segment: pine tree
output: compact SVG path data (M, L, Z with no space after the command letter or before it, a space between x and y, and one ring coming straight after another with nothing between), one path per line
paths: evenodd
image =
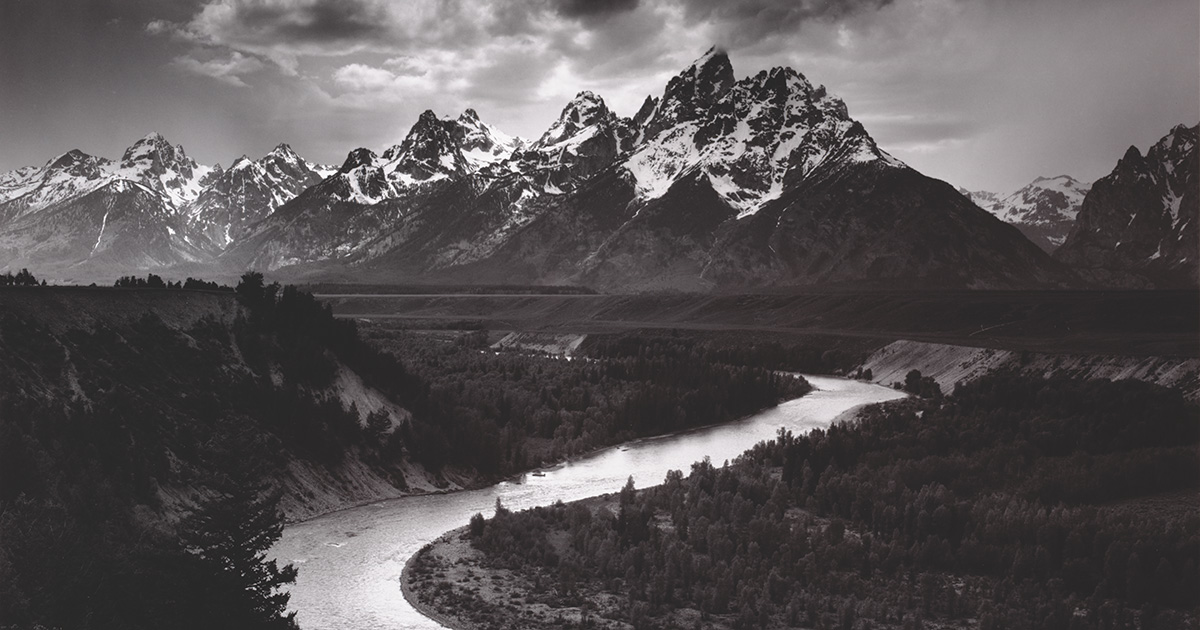
M243 589L257 618L267 627L295 628L294 613L286 613L289 594L277 589L296 580L297 570L292 564L279 568L275 560L266 560L266 553L281 536L284 521L278 507L280 496L277 492L265 492L261 485L250 483L233 484L222 494L209 501L186 520L180 540L186 550L217 566Z

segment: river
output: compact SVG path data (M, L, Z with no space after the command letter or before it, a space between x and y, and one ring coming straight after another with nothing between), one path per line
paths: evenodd
M400 592L399 578L406 560L423 546L452 528L463 526L476 511L490 516L497 498L509 509L517 510L619 491L631 474L638 488L662 483L668 470L679 469L687 473L692 463L709 456L717 466L733 458L760 441L773 438L781 426L797 434L828 426L838 415L855 406L895 399L903 394L885 387L837 378L805 376L816 389L809 394L740 421L660 438L651 438L607 449L544 472L544 476L525 475L519 480L470 491L400 498L332 513L286 527L271 554L281 563L293 562L299 569L299 577L291 589L290 606L304 630L351 630L443 627L410 607Z

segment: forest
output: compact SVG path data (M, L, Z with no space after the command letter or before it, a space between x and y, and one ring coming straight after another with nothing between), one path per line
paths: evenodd
M542 356L492 353L480 334L447 341L416 335L395 339L383 350L310 294L248 272L227 298L241 304L227 320L206 315L183 327L150 312L61 330L54 319L0 312L0 448L0 626L93 628L188 627L291 627L281 586L295 577L295 569L266 562L263 555L282 529L277 480L296 461L335 470L346 461L361 461L400 488L407 487L401 464L411 458L435 472L451 465L470 472L482 483L536 464L627 439L732 419L806 392L807 383L768 370L652 356L568 361ZM364 414L343 404L334 390L347 369L412 414L396 427L384 413ZM186 301L189 291L228 291L226 287L195 279L180 283L153 276L118 280L117 287L72 293L85 300L92 291L163 290Z
M486 476L505 475L628 440L732 420L806 393L810 388L802 378L777 374L774 370L724 362L717 357L691 357L651 351L634 356L597 353L571 358L489 350L486 330L447 338L394 330L370 339L393 356L403 357L403 368L412 374L415 389L391 390L410 405L415 418L392 438L406 445L418 460L435 470L445 465L470 466ZM389 372L356 362L358 372L370 375ZM386 392L394 377L371 381Z
M783 431L720 470L706 461L694 464L688 476L672 470L662 485L639 491L629 481L611 508L561 504L515 513L498 506L492 518L474 517L466 534L489 568L518 572L531 587L524 600L578 611L585 626L617 621L636 627L807 628L1195 628L1200 597L1200 517L1195 504L1200 426L1197 410L1174 391L1135 381L1041 379L995 375L956 388L951 395L909 399L870 408L857 421L799 437ZM520 607L491 607L475 598L469 586L441 584L436 606L472 611L498 628L519 624ZM919 372L910 385L920 390Z

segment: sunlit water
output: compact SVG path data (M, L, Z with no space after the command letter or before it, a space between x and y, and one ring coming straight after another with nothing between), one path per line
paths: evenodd
M670 469L689 471L691 464L708 456L718 466L763 440L773 438L781 426L797 434L828 426L839 414L855 406L895 399L903 394L887 388L842 379L806 376L817 390L808 395L737 422L668 437L648 439L604 450L545 472L544 476L524 475L519 482L505 482L479 490L396 499L333 513L287 527L272 553L282 563L294 562L301 571L291 591L291 606L305 630L345 629L442 628L409 606L401 594L399 578L406 560L423 546L449 530L464 525L476 511L489 516L498 497L509 509L521 509L618 491L631 474L638 488L661 483Z

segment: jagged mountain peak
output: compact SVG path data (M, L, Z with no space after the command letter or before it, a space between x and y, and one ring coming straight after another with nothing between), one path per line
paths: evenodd
M471 171L455 138L462 135L462 125L454 119L442 118L428 108L420 116L401 143L388 149L382 156L388 163L386 169L390 178L397 179L401 185L407 186L464 174Z
M148 159L170 163L188 159L181 145L172 145L160 132L152 132L139 139L126 149L122 157L122 165L127 165L139 161Z
M483 121L474 108L468 108L457 118L453 136L470 170L477 171L490 165L499 163L513 155L514 151L523 146L523 141L500 131L495 127Z
M1126 151L1118 163L1118 168L1121 164L1136 165L1143 163L1143 156L1139 149L1135 146L1131 145Z
M577 122L583 122L587 119L608 114L608 109L602 97L589 90L584 90L577 93L575 97L565 106L561 115L565 116L570 115Z
M346 173L360 166L372 166L376 165L378 157L374 152L366 148L358 148L349 152L346 159L338 170L339 173Z
M788 94L794 94L806 96L812 95L818 97L826 95L822 85L819 95L814 95L814 87L803 74L790 67L777 66L770 69L761 71L750 80L766 87L770 87L776 91Z
M324 175L319 168L298 155L286 143L281 143L257 161L243 155L236 159L227 171L220 172L198 197L183 209L192 233L201 233L219 250L225 249L234 240L248 234L252 225L261 220L306 189L319 183ZM346 159L350 163L359 151L367 151L367 155L359 157L370 162L374 159L368 150L360 149Z
M300 159L300 156L286 143L278 143L268 155L268 157L273 156L278 157L292 161Z
M641 133L642 139L653 139L663 131L680 123L704 118L712 108L735 84L733 69L726 53L715 45L703 55L669 81L652 114L648 116Z
M1197 139L1197 127L1190 128L1184 125L1180 124L1172 128L1170 132L1162 138L1149 149L1146 155L1147 159L1154 161L1160 161L1173 160L1190 151L1195 147Z
M658 103L658 99L652 96L648 95L633 118L632 121L635 127L641 127L649 118L654 112Z
M726 75L732 80L732 66L726 51L721 47L713 45L680 74L690 74L698 77L705 76L720 77Z
M46 168L53 170L62 170L66 171L73 170L77 171L82 168L86 169L90 172L109 162L109 161L103 158L97 158L78 149L73 149L54 158L47 163Z
M616 116L610 111L602 98L591 91L581 91L565 105L559 117L543 135L530 147L535 151L555 147L571 140L590 128L595 127L611 128L618 123Z
M1116 278L1118 282L1150 282L1156 284L1194 286L1200 274L1196 244L1200 239L1197 185L1199 156L1196 148L1197 128L1176 125L1143 155L1134 145L1130 147L1109 174L1094 183L1081 206L1077 220L1062 247L1054 253L1057 258L1080 269L1084 274L1106 281Z
M173 207L178 208L195 199L220 171L212 167L200 165L188 156L181 145L172 145L159 132L152 132L134 143L124 153L120 162L111 172L114 176L137 182L167 198Z

